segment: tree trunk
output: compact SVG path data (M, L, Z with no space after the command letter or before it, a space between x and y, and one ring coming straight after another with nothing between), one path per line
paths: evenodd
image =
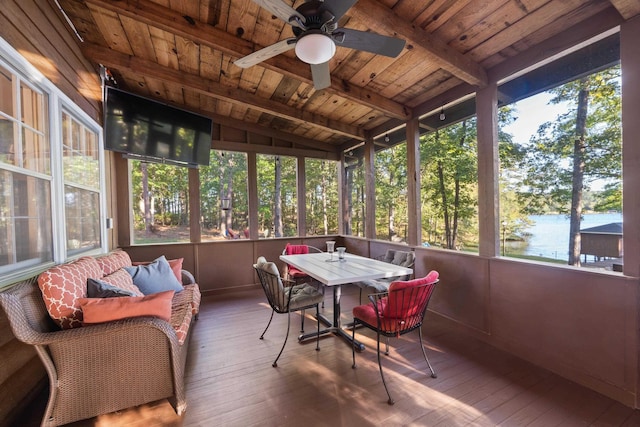
M323 227L324 235L329 235L328 224L328 204L327 185L327 181L326 174L322 173L321 188L322 212L323 223ZM338 214L341 214L340 209ZM323 164L324 167L324 161Z
M578 102L576 122L576 136L574 142L572 185L571 218L570 220L569 265L580 266L581 238L580 233L580 229L582 210L586 144L585 142L586 126L589 98L588 77L584 77L580 81L581 88L578 97Z
M282 175L280 158L276 156L275 159L275 177L274 200L274 237L282 237L283 235L282 205L281 186L281 175Z
M151 197L149 191L148 174L147 163L144 162L140 162L140 166L142 177L142 190L144 213L145 235L150 236L153 231L153 218L151 212Z

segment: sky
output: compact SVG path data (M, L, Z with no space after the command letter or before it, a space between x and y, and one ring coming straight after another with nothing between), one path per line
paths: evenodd
M548 93L544 92L537 95L524 99L513 104L516 110L515 114L518 118L511 124L503 128L504 131L513 135L515 143L527 143L532 135L536 134L539 126L543 123L554 120L560 114L566 111L564 104L549 104L549 100L553 97Z

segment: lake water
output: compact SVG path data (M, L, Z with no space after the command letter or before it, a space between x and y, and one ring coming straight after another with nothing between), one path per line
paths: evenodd
M531 234L528 244L513 242L507 242L506 249L508 255L510 251L520 254L530 255L562 260L568 260L569 240L570 218L565 215L532 215L529 218L536 223L526 231ZM622 213L607 213L605 214L584 214L581 224L581 229L617 222L622 222Z

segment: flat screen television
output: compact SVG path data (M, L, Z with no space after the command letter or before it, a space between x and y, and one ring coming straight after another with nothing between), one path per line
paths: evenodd
M105 114L105 149L123 153L132 158L156 162L164 162L192 167L209 164L212 135L212 119L108 86L105 92L104 110Z

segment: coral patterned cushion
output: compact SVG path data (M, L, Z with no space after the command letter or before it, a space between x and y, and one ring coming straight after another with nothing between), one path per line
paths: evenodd
M83 257L70 263L53 267L40 274L38 278L38 285L42 293L47 310L51 318L63 329L68 329L82 326L83 318L79 300L87 295L87 278L100 279L102 275L102 270L96 260L91 257Z
M96 260L102 270L104 276L110 275L112 273L126 266L131 266L132 264L130 257L128 253L122 250L116 250L109 254L108 255L96 258Z
M126 290L132 292L136 296L142 296L143 294L138 287L134 284L131 275L127 271L123 269L119 269L101 279L103 281L118 288Z

